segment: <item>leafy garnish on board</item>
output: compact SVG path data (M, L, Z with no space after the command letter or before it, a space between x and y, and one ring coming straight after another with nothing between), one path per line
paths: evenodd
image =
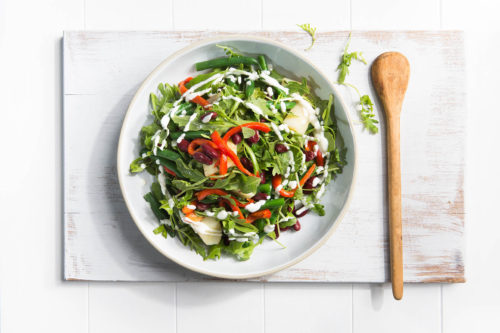
M343 84L347 75L348 73L349 75L349 67L351 64L352 59L354 59L364 63L366 65L367 63L363 56L361 52L353 52L349 53L348 50L349 45L350 45L351 36L350 34L348 40L344 49L344 52L341 58L341 61L337 68L337 71L339 71L338 83Z
M373 108L374 105L368 95L364 95L360 97L360 103L361 107L360 114L361 119L364 125L370 132L374 134L378 132L378 128L376 124L380 123L379 122L379 121L375 119L375 116Z
M316 40L316 36L315 36L317 28L316 27L312 27L311 25L307 23L308 24L297 24L298 28L299 27L306 32L311 36L311 43L309 47L304 50L306 51L310 50L313 46Z
M360 107L360 117L361 121L366 129L373 134L378 133L378 129L377 124L380 122L375 118L374 109L374 105L369 96L365 94L366 95L361 95L358 89L353 85L345 82L345 78L349 73L349 66L351 65L352 59L354 59L364 63L366 65L367 63L363 56L361 52L348 52L348 48L350 44L351 35L350 33L343 53L341 57L341 61L337 68L339 72L337 83L339 84L348 86L354 89L358 94L360 99L359 103Z

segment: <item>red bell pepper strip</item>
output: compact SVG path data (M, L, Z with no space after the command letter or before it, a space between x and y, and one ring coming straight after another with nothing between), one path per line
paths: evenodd
M275 190L282 182L282 176L280 175L274 175L272 179L272 185ZM295 193L295 190L289 191L283 190L285 189L280 189L280 191L279 192L282 197L293 197Z
M271 212L269 209L266 209L252 213L247 216L246 223L253 223L255 220L259 219L263 219L270 218L271 216Z
M227 159L227 155L223 154L221 154L219 161L219 174L222 175L226 174L228 169Z
M314 171L316 167L316 164L313 164L299 182L300 186L303 186L308 179L310 178ZM282 182L282 176L280 175L274 175L272 179L272 185L275 190ZM295 193L296 189L289 191L287 191L283 189L282 188L279 192L281 196L286 197L293 197Z
M230 195L230 194L223 190L219 189L207 189L200 191L195 194L198 200L202 200L208 196L213 194L216 195L222 196L226 196ZM242 203L232 196L229 197L234 201L237 206L242 207L246 206L246 204Z
M318 150L316 157L316 159L318 166L323 166L324 164L324 159L322 154L320 150Z
M256 176L246 169L242 164L235 152L232 151L222 139L217 131L214 131L211 136L214 143L216 144L223 154L227 155L234 163L238 169L244 173L249 176L256 177Z
M202 106L206 109L208 109L210 104L207 100L200 96L195 96L191 101ZM185 84L192 80L192 77L189 77L179 83L179 90L182 96L188 89L185 86Z
M239 216L240 219L244 219L244 216L238 206L231 203L228 199L224 198L221 200L226 203L232 210L234 213L234 211L238 212Z
M163 167L165 171L166 172L175 177L177 176L175 172L171 170L164 166Z
M303 186L308 179L310 178L316 167L316 164L313 164L308 170L306 173L299 182L300 186Z
M258 122L252 122L244 124L231 128L224 136L222 141L227 142L231 136L242 131L242 127L245 127L261 131L266 133L270 131L271 129L265 124Z

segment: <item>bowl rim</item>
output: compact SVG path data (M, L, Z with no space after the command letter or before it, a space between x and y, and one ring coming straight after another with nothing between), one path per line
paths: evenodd
M251 36L239 34L228 34L226 35L206 38L192 43L171 54L158 65L154 69L143 81L135 93L128 107L121 126L117 150L117 172L121 193L132 219L139 230L146 239L154 248L168 259L185 268L198 273L213 277L233 280L252 279L272 274L294 265L304 260L320 248L331 236L335 232L346 213L350 205L353 196L357 175L357 147L356 136L348 110L349 109L342 96L326 74L308 59L296 50L280 42L267 38L259 36ZM236 274L232 274L212 272L194 265L185 263L171 255L155 244L151 230L147 230L140 224L125 195L125 190L124 181L121 176L124 175L120 162L121 153L124 140L124 129L132 109L135 105L136 101L144 90L147 83L164 67L173 60L182 54L207 44L211 44L225 41L249 41L270 44L283 49L289 52L303 61L320 74L326 81L343 108L353 140L353 173L346 200L337 217L327 232L308 249L294 258L282 264L269 269L263 270L256 273Z

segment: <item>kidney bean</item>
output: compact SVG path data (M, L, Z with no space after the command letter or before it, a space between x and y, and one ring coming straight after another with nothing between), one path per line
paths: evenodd
M314 159L315 155L313 151L308 151L306 152L305 153L305 157L306 155L305 161L310 161Z
M285 231L289 230L291 228L288 226L283 228L280 227L280 231L284 232Z
M196 152L193 154L193 158L197 161L203 164L209 165L212 164L212 159L203 153L201 152Z
M260 139L259 132L257 131L255 131L255 134L251 137L247 139L247 142L251 145L258 142Z
M190 143L191 142L184 139L179 143L177 144L178 148L182 151L184 152L188 152L188 147Z
M246 157L241 157L240 160L243 165L247 170L252 171L253 171L253 165L251 161Z
M262 200L266 200L268 195L265 193L258 193L252 198L256 201Z
M295 209L293 212L293 215L297 217L298 218L300 218L306 215L309 211L310 210L306 210L302 212L299 214L297 214L297 210L299 209Z
M220 154L220 152L209 145L205 143L201 145L201 147L204 153L209 157L213 159L215 159L219 158Z
M279 228L277 223L275 226L275 231L274 229L275 235L275 239L278 239L280 234L279 232Z
M299 231L301 229L301 225L299 221L297 220L295 224L294 226L293 224L293 228L295 231Z
M244 136L240 133L235 133L237 134L234 134L231 138L234 144L238 144L242 141L243 137Z
M289 150L287 146L283 144L279 143L275 145L275 148L276 152L281 153L287 152Z
M264 184L266 183L266 179L265 174L264 172L261 172L259 176L261 180L260 184Z
M210 118L209 121L211 120L215 120L217 118L218 114L215 112L209 112L205 113L201 118L202 120L202 123L206 116L207 118L209 114L210 115L212 116Z
M204 211L210 208L210 205L208 204L197 201L196 204L196 206L197 210Z

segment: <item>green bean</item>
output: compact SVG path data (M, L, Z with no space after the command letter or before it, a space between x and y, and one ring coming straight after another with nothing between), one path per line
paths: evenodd
M178 153L171 150L166 149L164 150L158 150L157 152L157 156L173 161L175 161L181 157Z
M153 192L150 192L145 195L144 194L144 198L150 205L152 210L155 215L159 220L166 219L168 218L168 214L160 209L160 204L156 199L152 193Z
M197 71L201 71L206 69L217 68L221 68L238 65L242 64L247 66L254 65L260 67L259 62L254 58L250 57L238 56L228 58L226 57L213 59L206 61L196 63L195 66Z
M286 102L285 103L286 109L288 110L293 108L296 104L297 103L293 102L288 101ZM274 104L272 101L268 101L267 104L268 108L269 107Z
M267 184L263 184L259 185L257 192L259 193L263 193L270 194L272 189L271 184L265 183Z
M206 131L191 131L185 132L179 131L177 132L172 132L170 135L172 139L178 139L181 135L185 133L185 138L188 139L193 139L202 137L202 135L210 135L210 132Z
M268 70L268 67L264 56L263 55L259 55L257 59L262 70Z
M276 199L268 200L262 205L260 209L276 209L284 205L285 203L285 202L284 198L278 198L280 199Z
M250 98L252 95L255 89L255 85L253 81L249 80L248 80L245 85L246 85L245 90L245 94L247 98Z

